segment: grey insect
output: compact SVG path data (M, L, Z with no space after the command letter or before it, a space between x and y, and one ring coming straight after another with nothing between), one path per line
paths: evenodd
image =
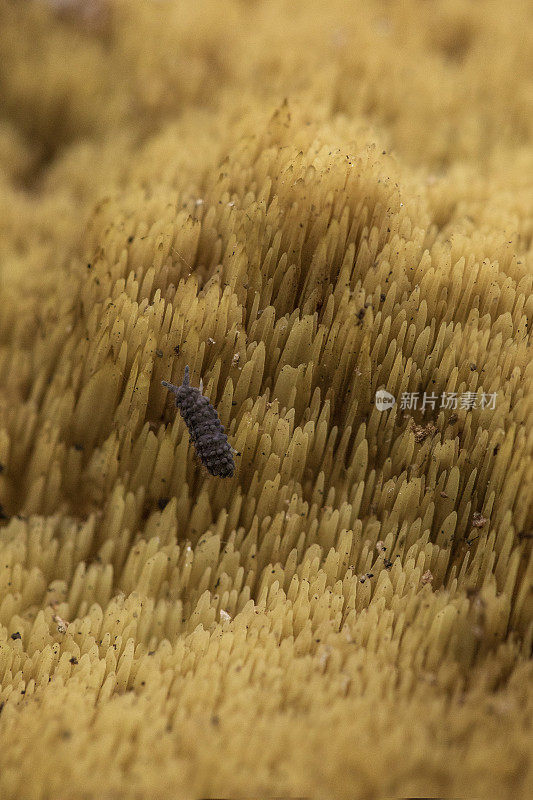
M176 404L187 426L190 436L200 460L212 475L222 477L232 477L235 470L235 464L233 456L235 452L228 442L224 429L216 410L212 405L207 397L202 394L202 381L199 388L190 386L189 377L189 365L185 369L183 381L179 387L164 380L161 384L176 395Z

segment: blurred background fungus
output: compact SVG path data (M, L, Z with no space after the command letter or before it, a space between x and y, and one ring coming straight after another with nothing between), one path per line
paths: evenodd
M531 4L516 0L356 0L215 0L151 2L141 0L0 0L0 796L33 800L261 796L352 798L406 796L533 797L532 741L533 411L531 340L533 265L533 32ZM202 467L162 380L180 384L186 363L211 399L238 455L234 477L220 481ZM383 411L374 402L377 393L394 398Z

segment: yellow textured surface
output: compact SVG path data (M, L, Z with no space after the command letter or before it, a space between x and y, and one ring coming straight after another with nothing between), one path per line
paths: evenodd
M0 595L0 797L33 800L297 796L345 798L416 796L532 797L533 368L530 347L533 299L533 10L525 0L284 1L114 2L12 2L0 0ZM239 457L231 480L213 479L201 466L161 379L180 382L186 364L217 407ZM497 394L495 408L377 411L373 395L381 387L396 395L413 392Z

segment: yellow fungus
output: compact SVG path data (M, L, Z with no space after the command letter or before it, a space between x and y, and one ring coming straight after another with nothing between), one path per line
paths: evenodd
M533 507L533 281L531 29L527 5L517 0L406 2L238 2L154 4L135 0L35 0L0 7L0 304L0 797L34 798L459 796L525 798L531 795ZM204 471L160 381L180 382L186 364L217 410L236 455L234 477L222 482ZM375 402L378 389L395 399L384 411Z

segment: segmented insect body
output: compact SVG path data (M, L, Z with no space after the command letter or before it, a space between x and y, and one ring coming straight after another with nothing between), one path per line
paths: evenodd
M216 411L207 397L203 396L201 389L190 386L189 379L189 368L187 364L182 384L177 386L162 380L162 385L176 394L176 404L186 424L197 453L201 461L212 475L222 477L231 477L234 473L235 467L233 452Z

